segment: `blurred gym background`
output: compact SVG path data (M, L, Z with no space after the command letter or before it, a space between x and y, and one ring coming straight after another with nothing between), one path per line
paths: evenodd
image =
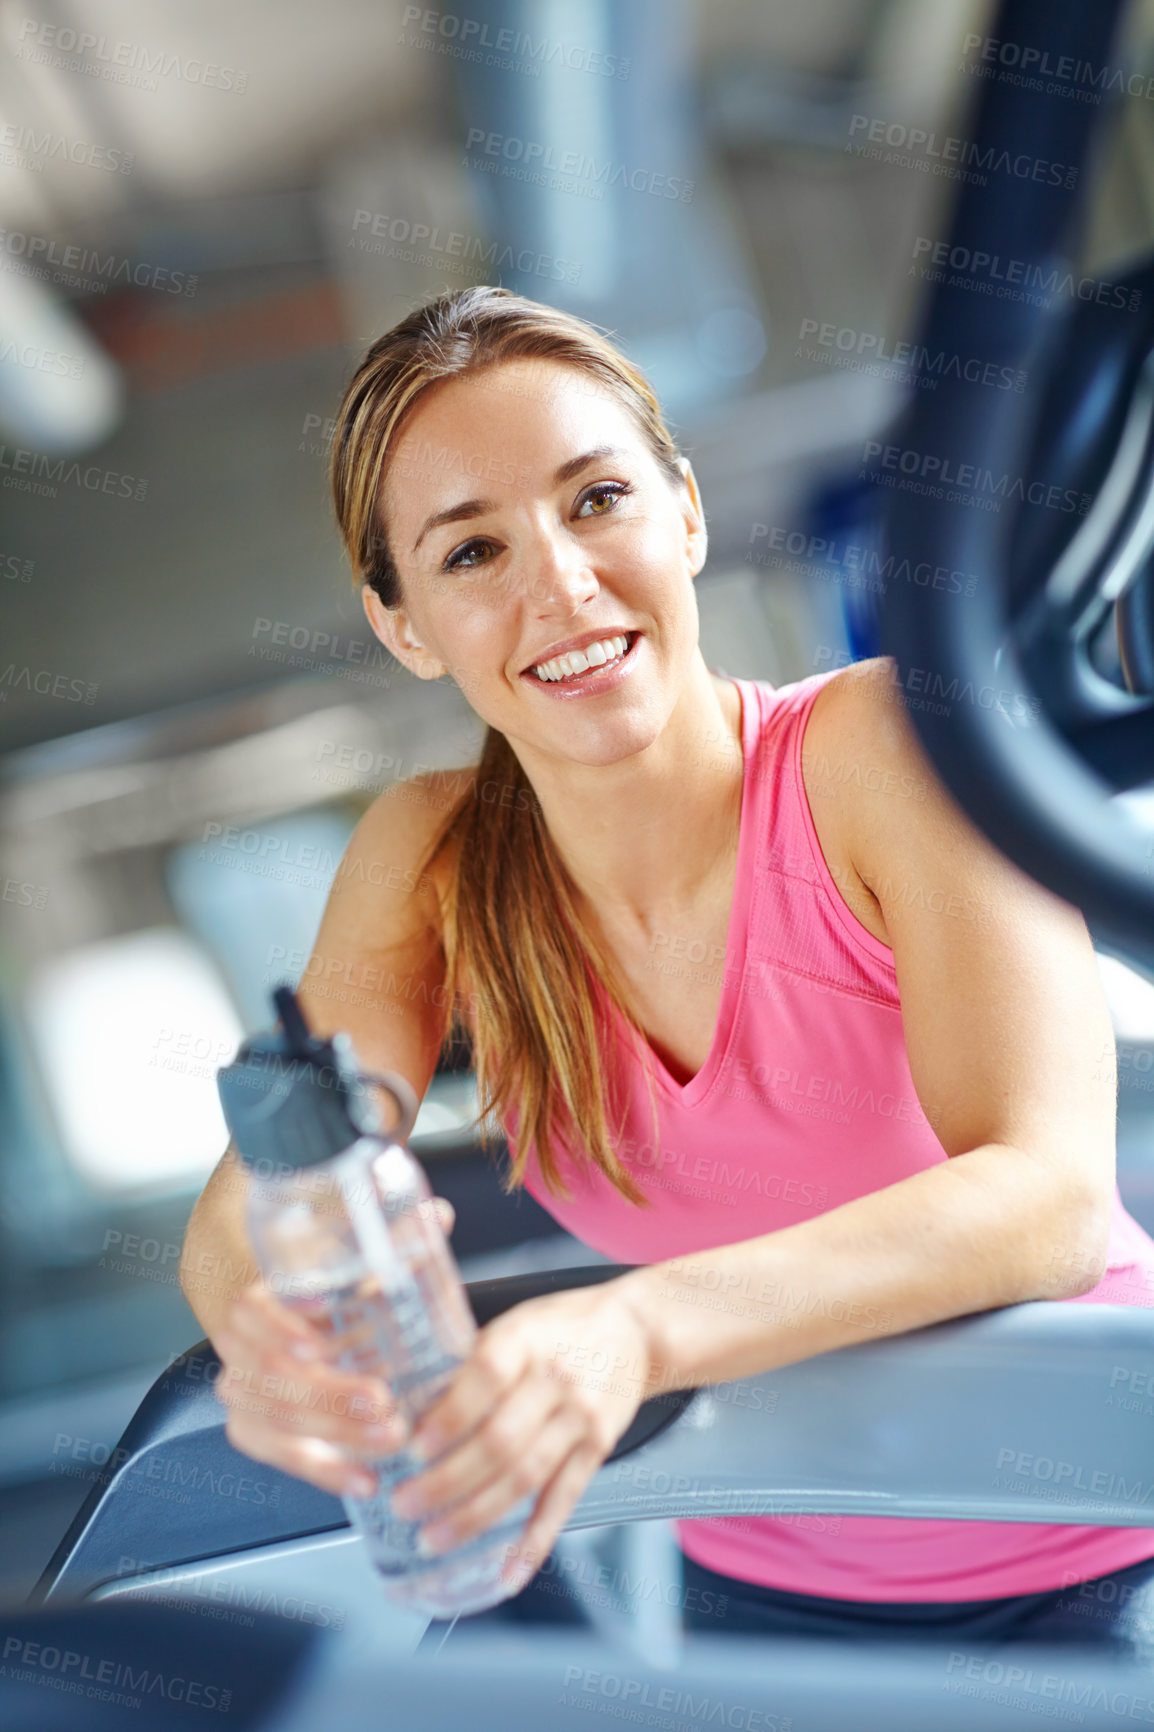
M860 456L919 383L886 359L910 332L952 188L938 166L979 79L985 3L913 0L461 0L457 11L376 0L204 0L193 10L132 0L4 0L0 7L0 809L0 1604L25 1594L147 1386L201 1331L178 1291L177 1258L189 1210L226 1143L213 1077L244 1032L266 1024L268 986L300 975L347 835L380 789L421 769L470 762L483 730L455 685L418 683L368 634L330 516L324 474L331 420L350 368L371 339L441 287L496 281L605 325L650 375L704 488L712 554L697 583L706 661L718 671L782 683L874 651L880 574L868 562L872 498ZM433 1080L413 1143L459 1214L454 1243L468 1278L591 1259L526 1197L507 1200L464 1129L476 1105L460 1056ZM1101 276L1154 234L1154 32L1140 28L1127 61L1149 82L1120 106L1081 267ZM1154 1229L1154 990L1114 959L1102 959L1120 1044L1120 1173L1128 1206ZM880 123L896 153L863 148Z

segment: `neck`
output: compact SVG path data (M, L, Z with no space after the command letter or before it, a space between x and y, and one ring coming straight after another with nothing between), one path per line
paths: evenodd
M576 885L584 910L604 924L627 923L647 931L671 915L690 908L714 874L731 863L738 836L743 778L739 694L732 682L711 675L698 651L691 673L665 728L649 747L613 765L593 766L553 760L526 763L555 847Z

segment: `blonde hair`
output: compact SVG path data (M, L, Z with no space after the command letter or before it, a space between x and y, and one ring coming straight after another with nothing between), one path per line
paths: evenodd
M423 856L422 872L453 847L444 914L445 982L442 1041L462 1025L461 1003L468 998L479 1100L484 1120L518 1108L517 1148L504 1186L509 1192L524 1182L530 1138L535 1146L543 1181L554 1196L568 1197L554 1153L554 1139L568 1137L574 1161L589 1160L631 1203L649 1203L615 1151L608 1110L620 1078L617 1049L599 1015L598 986L619 1010L643 1062L658 1139L651 1050L609 960L579 919L573 880L558 855L534 791L506 736L489 726L471 787L452 806ZM372 344L354 373L336 416L330 473L334 510L356 581L369 584L387 609L401 605L402 589L382 515L382 485L403 424L429 387L516 359L546 359L578 369L615 398L635 420L655 461L672 486L684 483L679 455L648 380L600 332L574 316L496 287L476 286L443 294L417 309ZM477 796L493 786L511 790L508 801Z

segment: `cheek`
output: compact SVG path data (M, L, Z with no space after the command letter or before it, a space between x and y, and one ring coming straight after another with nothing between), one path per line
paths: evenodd
M679 534L680 522L663 513L640 514L627 524L623 524L620 545L622 556L648 578L659 577L663 580L676 577L676 563L682 544Z
M630 523L616 550L612 566L614 586L619 589L624 599L634 598L638 604L672 615L683 607L685 590L688 580L683 539L679 537L677 524L671 524L663 517L653 516Z
M504 584L497 583L470 591L463 588L437 608L435 616L435 632L450 662L486 661L502 657L506 641L516 629L516 610L507 578Z

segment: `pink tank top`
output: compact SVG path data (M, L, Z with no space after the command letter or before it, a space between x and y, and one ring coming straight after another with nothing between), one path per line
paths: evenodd
M737 867L719 1016L711 1048L702 1069L682 1087L655 1055L660 1134L654 1145L649 1094L639 1058L630 1046L624 1072L626 1116L619 1153L652 1201L648 1210L632 1206L589 1162L578 1168L563 1150L559 1161L573 1200L556 1199L544 1186L534 1148L529 1151L526 1188L567 1231L616 1262L646 1264L750 1238L805 1220L947 1159L922 1111L908 1066L892 952L855 919L835 886L820 848L803 783L800 745L813 702L830 672L776 690L765 682L735 679L741 697L744 774ZM1060 1588L1154 1556L1154 1529L796 1514L779 1516L681 1520L674 1525L683 1551L702 1565L732 1577L805 1594L864 1601L920 1602L995 1598ZM1154 1303L1154 1242L1125 1211L1116 1191L1107 1275L1075 1303ZM718 967L688 944L669 967ZM515 1147L515 1111L504 1127Z

